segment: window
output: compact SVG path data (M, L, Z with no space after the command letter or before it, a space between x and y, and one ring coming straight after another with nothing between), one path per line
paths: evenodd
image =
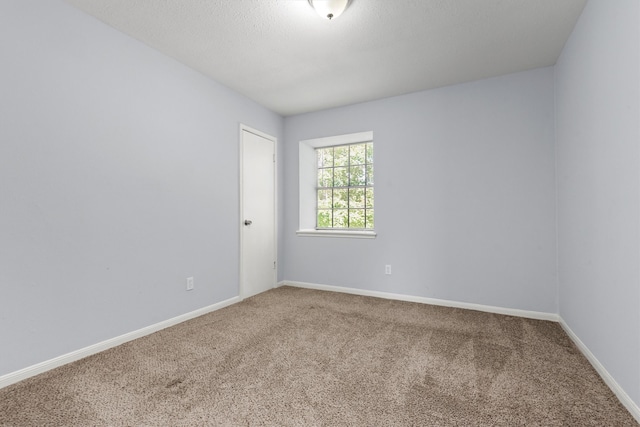
M373 229L374 225L373 151L373 142L319 148L316 148L317 158L317 174L318 178L316 204L317 209L316 222L316 229Z
M350 134L300 141L299 146L299 228L296 235L307 237L337 237L376 238L374 228L373 131Z

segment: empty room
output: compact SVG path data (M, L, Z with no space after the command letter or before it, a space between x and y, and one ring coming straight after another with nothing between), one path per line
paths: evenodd
M640 1L627 0L0 0L0 426L636 426L640 424Z

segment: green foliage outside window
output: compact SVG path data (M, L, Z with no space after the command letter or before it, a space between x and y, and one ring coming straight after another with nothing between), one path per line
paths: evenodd
M373 142L346 145L321 148L316 149L318 162L317 167L317 229L357 229L366 230L374 228L373 147Z

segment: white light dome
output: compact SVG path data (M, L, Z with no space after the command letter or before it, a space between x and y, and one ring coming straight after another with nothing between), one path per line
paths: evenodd
M311 5L321 17L331 20L336 18L341 15L349 4L350 0L308 0Z

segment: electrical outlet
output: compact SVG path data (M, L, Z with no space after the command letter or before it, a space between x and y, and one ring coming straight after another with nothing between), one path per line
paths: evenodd
M387 275L391 275L391 265L385 265L385 274Z
M186 289L187 291L195 289L194 288L194 278L192 277L188 277L186 280Z

